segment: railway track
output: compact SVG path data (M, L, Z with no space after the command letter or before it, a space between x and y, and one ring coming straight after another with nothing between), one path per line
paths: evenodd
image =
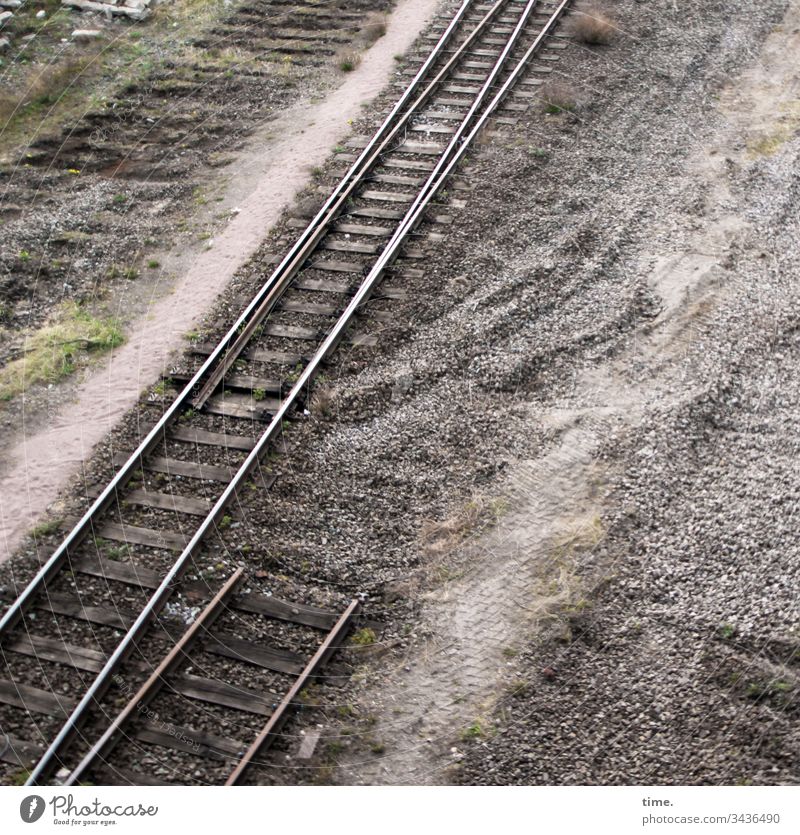
M174 369L169 383L181 388L135 449L116 458L117 471L0 619L0 641L5 669L0 685L3 734L0 738L0 760L20 770L27 784L93 782L239 782L274 742L284 721L358 618L360 602L330 590L304 589L299 600L283 600L267 592L270 578L246 576L240 567L220 586L208 579L216 542L224 544L240 494L257 478L268 489L274 480L266 458L280 443L286 426L307 408L315 379L341 341L370 342L353 330L359 316L371 308L382 280L401 264L421 259L418 227L432 208L435 222L446 223L435 203L487 121L524 106L510 101L546 45L570 1L503 0L493 3L465 0L437 34L431 50L380 127L357 153L338 157L349 165L310 222L296 222L299 236L234 323L216 345L196 344L186 366Z

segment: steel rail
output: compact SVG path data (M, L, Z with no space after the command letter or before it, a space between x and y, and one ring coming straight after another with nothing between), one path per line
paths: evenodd
M423 184L392 237L388 241L384 251L393 248L396 242L405 238L409 232L404 228L409 218L415 215L418 207L425 199L428 192L437 181L455 150L462 144L469 125L488 96L499 74L503 71L507 59L516 45L537 5L540 0L528 0L512 33L465 116Z
M166 602L176 581L187 568L195 550L209 530L223 513L238 487L258 464L268 445L280 432L287 415L316 375L327 356L338 344L359 308L369 297L386 268L397 256L401 244L423 216L424 212L470 146L472 141L525 69L530 59L538 50L571 1L562 0L537 37L470 132L462 141L436 182L430 185L424 198L408 211L402 223L402 227L387 246L340 317L279 406L270 423L171 568L74 709L30 775L26 785L34 785L47 772L60 749L66 745L77 731L78 723L94 700L101 697L116 667L131 650L151 618L155 617Z
M226 350L224 358L216 365L192 399L192 407L200 409L223 379L252 338L254 331L269 313L321 241L329 232L331 224L336 220L355 191L415 114L421 109L457 63L506 5L520 0L498 0L495 3L406 112L401 116L383 139L371 142L348 173L349 181L339 185L306 231L301 248L296 244L274 273L269 290L262 290L258 308L251 312L247 322ZM393 110L390 118L403 107L401 101ZM361 163L357 174L352 172Z
M91 531L92 520L106 510L114 499L117 490L125 486L138 466L141 459L152 451L166 430L177 418L182 409L190 403L196 389L210 370L216 366L249 318L295 256L302 248L352 178L357 174L372 151L392 124L398 113L421 86L438 57L445 49L458 25L476 0L465 0L430 54L383 124L293 247L201 366L128 459L119 469L82 517L78 520L57 548L0 618L0 641L16 625L32 603L34 597L58 572L68 557L70 548L79 544Z
M121 640L29 776L27 784L34 785L48 773L60 751L66 747L77 732L79 723L95 701L100 699L110 683L114 670L126 658L152 618L160 611L171 593L173 585L186 569L195 550L218 519L241 482L258 462L263 449L276 432L289 404L293 404L303 387L295 384L279 411L282 419L273 418L262 438L237 472L126 634ZM175 401L77 524L0 622L0 640L11 625L17 622L36 592L60 569L71 545L77 544L90 528L93 517L104 510L118 487L124 486L142 458L152 449L165 429L174 419L205 372L225 350L226 343L234 336L258 302L257 297L248 306ZM474 0L466 0L438 43L436 50L443 49L456 26ZM498 0L476 29L487 26L499 9L505 5L505 0ZM423 77L423 72L432 62L432 54L417 74L410 88ZM435 85L429 85L428 96ZM262 289L270 285L269 280Z
M350 604L277 707L250 747L241 758L226 781L225 786L236 785L259 752L269 740L275 736L288 717L290 709L296 702L297 697L309 680L337 648L341 639L346 632L360 604L358 599L354 599Z
M165 683L165 678L185 657L186 650L222 613L223 606L236 589L244 575L244 569L239 567L224 584L180 639L165 656L147 680L109 725L99 740L95 742L81 761L63 782L65 786L74 785L88 770L97 759L106 757L118 740L124 726L136 712L141 712L155 697Z

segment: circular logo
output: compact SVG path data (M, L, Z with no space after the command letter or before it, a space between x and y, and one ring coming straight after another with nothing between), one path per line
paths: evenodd
M20 814L23 821L29 823L35 822L40 819L45 809L45 801L41 796L35 795L30 795L23 799L20 805Z

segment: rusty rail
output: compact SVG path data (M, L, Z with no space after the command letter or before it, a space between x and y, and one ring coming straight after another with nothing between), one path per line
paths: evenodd
M297 703L297 697L317 671L339 646L360 606L359 600L354 599L347 608L277 707L250 747L242 757L226 781L225 786L234 785L238 783L257 755L273 740L288 717L291 710Z
M235 591L244 576L244 569L238 568L224 584L171 650L167 653L148 679L109 725L99 740L95 742L79 764L64 781L64 785L75 785L87 772L95 762L107 755L117 742L126 723L152 701L165 683L165 678L186 656L186 651L208 628L221 615L225 604Z

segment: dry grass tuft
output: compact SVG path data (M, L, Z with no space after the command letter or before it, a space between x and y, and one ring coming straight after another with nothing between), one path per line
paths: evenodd
M496 498L492 499L475 495L452 515L444 520L428 520L423 523L420 530L420 539L425 549L429 554L438 555L447 553L453 550L469 535L497 522L506 510L506 500Z
M592 4L587 4L578 7L569 24L569 33L577 41L591 45L606 45L612 42L617 32L617 28L611 18L600 5Z
M361 56L358 52L350 51L349 52L343 53L337 56L337 67L343 72L352 72L361 64Z
M540 626L546 622L560 619L564 617L584 610L588 605L585 595L585 580L569 568L561 567L557 576L553 577L539 588L526 608L535 623Z
M375 13L369 16L366 23L359 32L359 36L364 45L369 47L386 34L387 28L386 16L379 13Z
M331 412L334 403L335 393L333 387L322 385L317 385L313 390L309 404L309 410L313 416L328 416Z
M601 519L596 513L569 520L562 525L559 533L554 539L553 545L555 554L560 558L567 557L571 558L578 552L588 550L597 545L605 537L605 530Z
M539 97L543 108L546 113L555 114L574 111L578 103L577 94L573 86L563 81L554 80L542 85L539 90Z
M589 578L578 573L576 569L580 555L595 548L605 538L605 529L598 514L588 514L584 516L564 520L552 541L552 551L550 565L530 600L530 604L524 607L536 625L541 626L548 622L562 622L567 635L570 629L569 621L585 612L589 607L588 595L592 584Z

